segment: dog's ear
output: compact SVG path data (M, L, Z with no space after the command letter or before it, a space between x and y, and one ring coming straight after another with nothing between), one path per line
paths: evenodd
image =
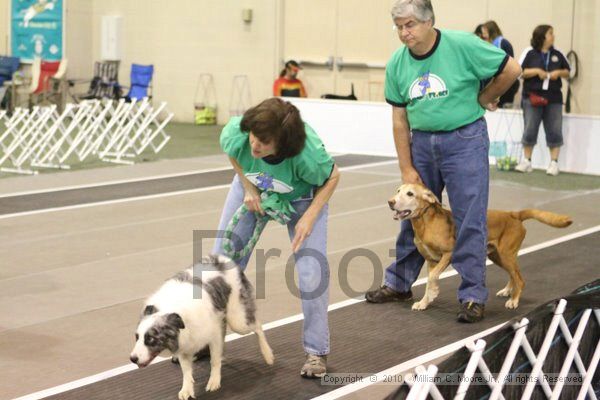
M432 204L440 204L439 200L438 199L429 189L425 189L422 193L422 198L426 201Z
M145 316L147 316L155 313L159 310L153 305L147 305L143 311L142 315Z
M167 322L169 325L174 327L178 329L184 329L185 325L180 315L176 313L172 313L167 316Z

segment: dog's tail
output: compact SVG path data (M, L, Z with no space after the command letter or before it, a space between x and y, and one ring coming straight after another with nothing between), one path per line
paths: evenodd
M541 210L535 209L526 209L514 212L510 212L512 216L522 221L530 219L534 219L545 224L553 227L562 228L569 226L572 222L572 220L569 216Z
M272 350L269 345L267 341L264 333L261 326L260 322L256 321L255 326L254 332L257 336L259 344L260 350L262 354L265 361L268 365L272 365L274 362L274 356Z

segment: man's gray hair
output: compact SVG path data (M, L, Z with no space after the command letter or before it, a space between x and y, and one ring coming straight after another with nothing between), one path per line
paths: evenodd
M432 5L430 0L398 0L393 6L391 11L392 19L414 17L419 21L423 22L431 20L433 26L435 23L435 17Z

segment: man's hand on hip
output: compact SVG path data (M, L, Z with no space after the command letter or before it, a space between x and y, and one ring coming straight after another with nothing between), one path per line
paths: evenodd
M496 111L498 108L499 98L497 98L491 101L487 101L480 93L479 99L478 99L481 106L485 109L489 111Z

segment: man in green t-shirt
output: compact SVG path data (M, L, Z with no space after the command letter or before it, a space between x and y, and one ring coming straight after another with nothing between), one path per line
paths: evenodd
M385 98L393 107L393 125L394 137L403 183L423 183L441 199L442 191L446 187L456 227L456 242L451 262L463 280L457 294L461 304L458 316L460 322L476 322L483 318L488 293L485 283L487 224L486 216L489 186L488 136L484 110L494 111L497 107L498 98L511 86L521 73L518 63L502 51L470 33L434 29L435 16L430 0L398 0L392 9L392 15L400 40L404 45L393 54L386 67ZM418 277L424 260L414 245L414 234L410 221L404 220L396 244L396 260L387 268L384 285L379 289L366 293L368 302L407 301L412 299L411 286ZM491 78L491 82L480 93L480 81Z

